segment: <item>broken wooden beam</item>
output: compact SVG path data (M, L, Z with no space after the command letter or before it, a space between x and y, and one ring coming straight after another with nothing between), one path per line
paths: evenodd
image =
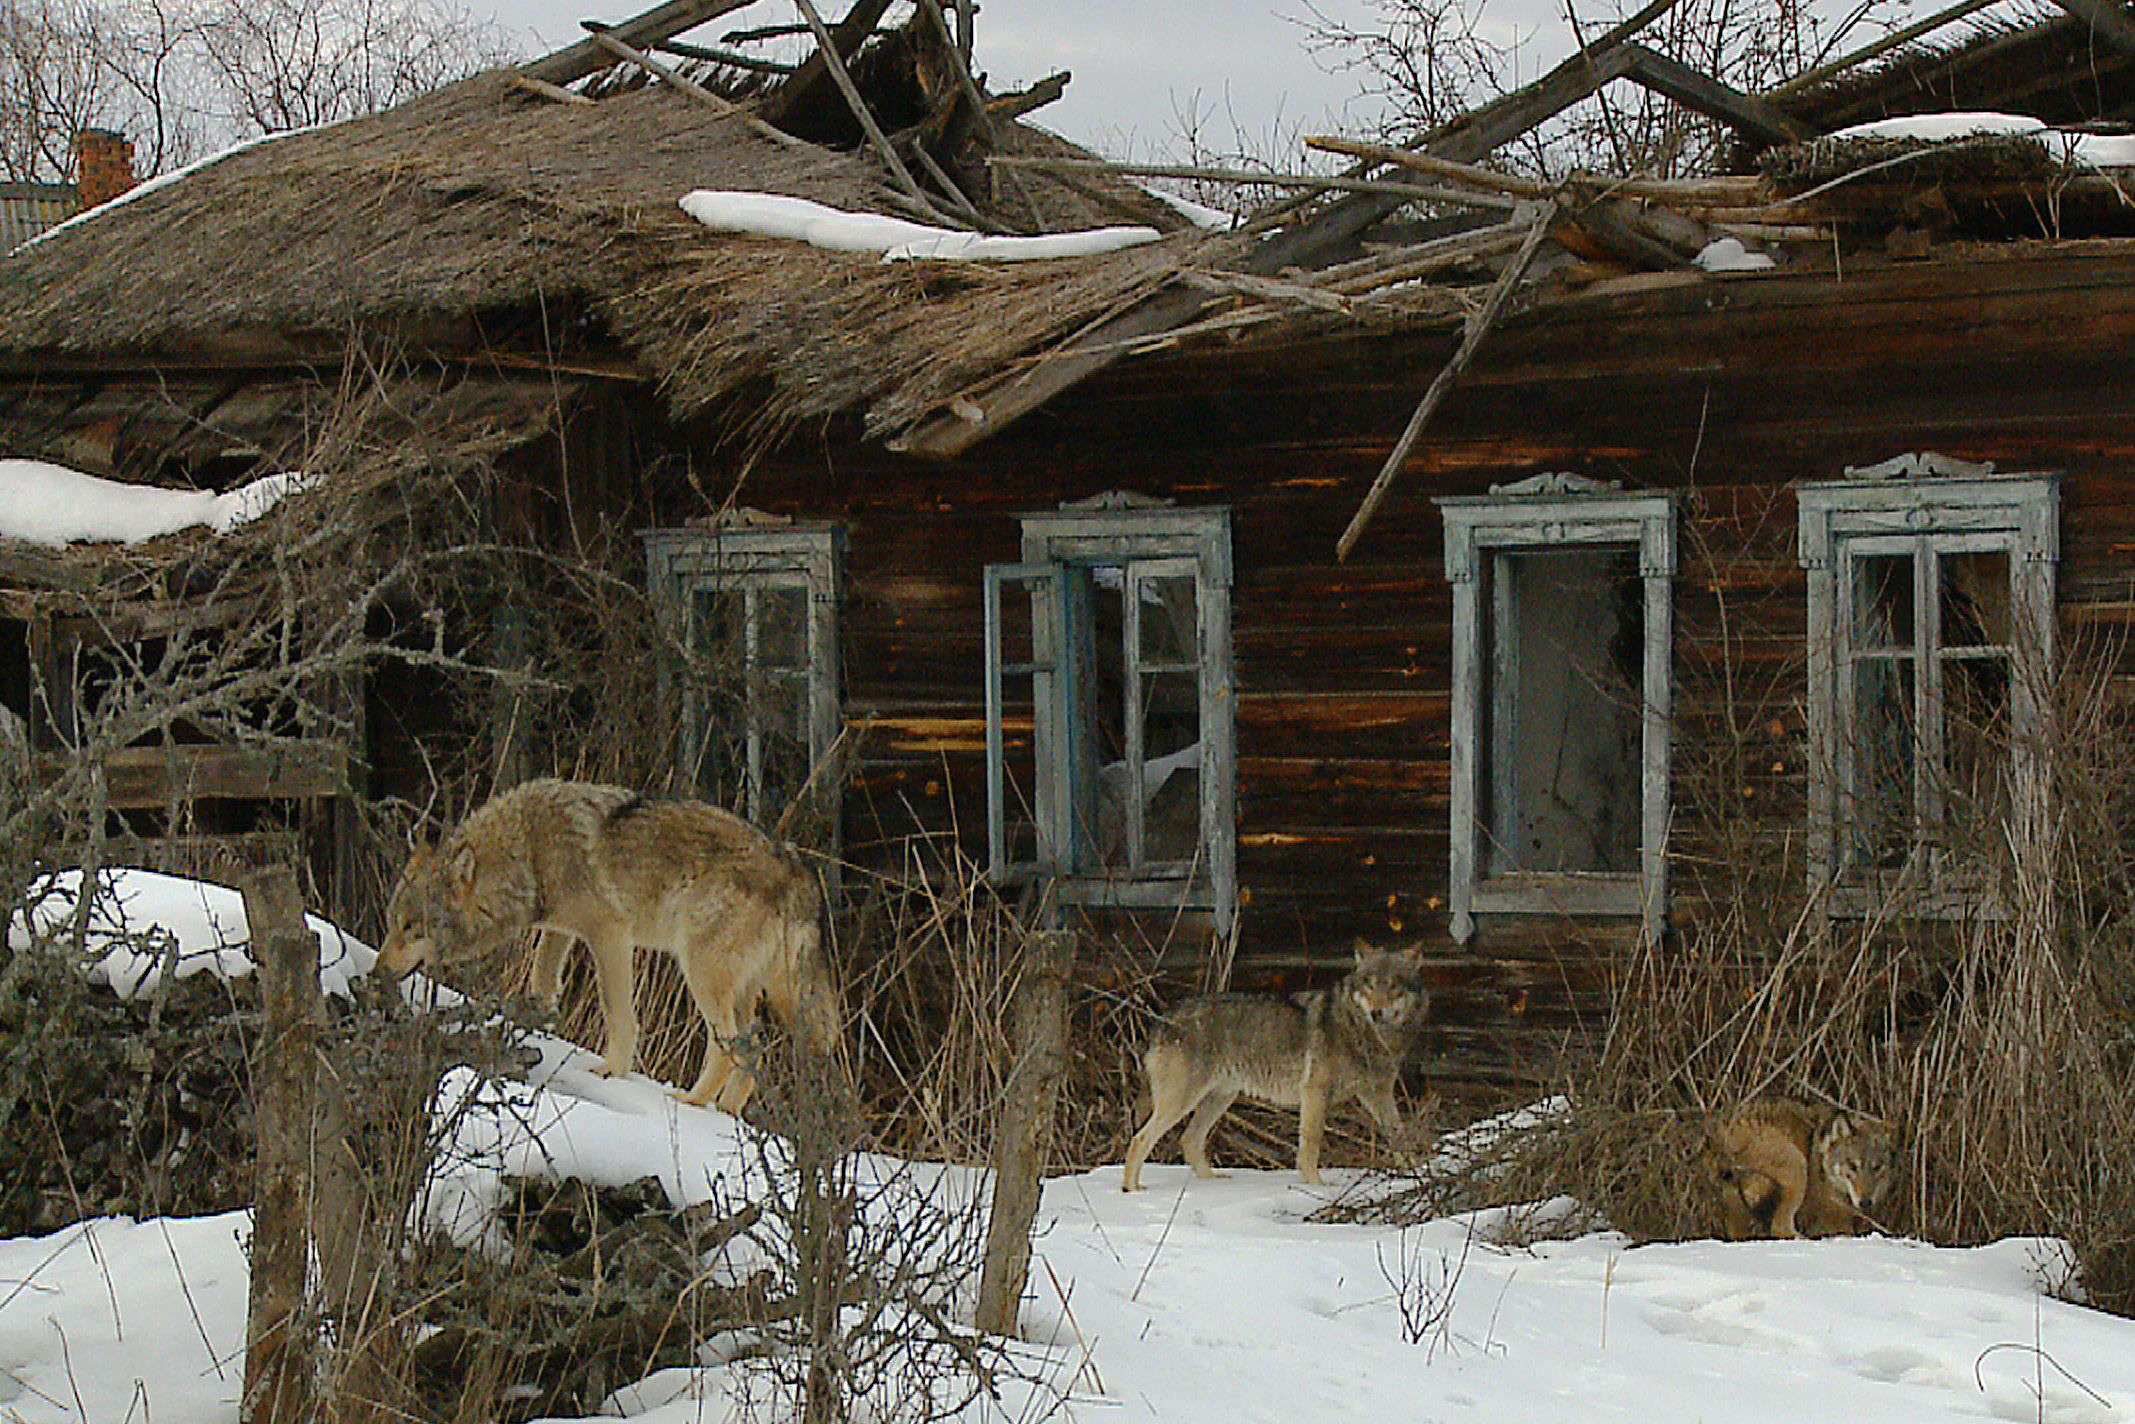
M615 58L636 65L700 104L725 117L737 118L758 135L790 150L813 150L815 146L782 131L758 118L740 106L718 96L665 63L617 38L612 31L601 30L593 32L592 41Z
M1336 175L1291 174L1183 165L1121 163L1108 160L1012 155L1001 155L988 160L992 165L1014 168L1031 168L1054 173L1092 171L1124 177L1150 177L1244 185L1305 188L1323 191L1368 192L1400 196L1416 202L1441 202L1460 206L1510 209L1518 205L1515 199L1467 190L1381 180L1347 178Z
M1304 141L1309 148L1406 168L1442 179L1507 195L1515 199L1542 199L1551 195L1548 185L1422 152L1332 136L1307 136Z
M1881 37L1873 42L1838 58L1795 75L1763 91L1759 97L1769 102L1778 100L1836 76L1926 35L1954 21L2001 2L1997 0L1960 0L1957 4Z
M1735 89L1683 63L1640 44L1626 42L1621 51L1630 63L1624 76L1689 109L1728 125L1738 132L1769 144L1793 143L1812 137L1816 131L1773 105ZM2088 0L2064 0L2064 3L2084 3Z
M589 106L595 102L588 97L544 80L521 73L512 75L511 82L513 87L527 93L552 101L569 105Z
M819 47L798 66L794 74L765 98L765 111L772 120L781 122L824 101L837 85L836 73L876 31L877 25L891 0L856 0L850 11L834 26L826 25L811 4L796 32L813 35Z
M989 119L998 122L1007 122L1055 102L1061 98L1072 76L1071 71L1059 71L1038 81L1023 91L995 97L984 104Z
M1482 308L1468 321L1461 343L1426 392L1353 517L1336 543L1337 560L1345 560L1376 510L1430 418L1504 310L1513 290L1520 284L1559 211L1554 201L1542 204L1520 249L1492 288Z
M1035 362L963 391L890 443L896 451L946 459L967 449L1162 332L1195 321L1210 299L1204 294L1173 285L1089 327ZM1681 1L1650 0L1637 12L1531 84L1434 129L1410 146L1440 157L1467 162L1477 160L1621 76L1630 62L1621 52L1622 44ZM1269 276L1287 267L1309 267L1409 201L1387 193L1354 193L1339 199L1297 226L1267 239L1240 264L1246 271Z
M811 0L794 0L816 36L819 47L817 53L874 151L889 169L899 189L935 222L947 227L970 226L968 221L945 214L925 193L884 134L847 70L844 55L840 53L841 37L826 26ZM861 0L848 15L844 25L849 27L865 15L867 32L887 6L887 0ZM797 75L793 85L800 86L807 81Z
M606 32L625 43L639 47L673 37L721 15L741 8L753 0L670 0L648 12L618 24ZM561 86L594 73L612 64L612 55L594 36L520 67L521 74Z

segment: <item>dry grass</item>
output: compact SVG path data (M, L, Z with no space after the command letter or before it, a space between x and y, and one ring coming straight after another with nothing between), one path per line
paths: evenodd
M1564 1113L1531 1130L1499 1137L1453 1171L1427 1175L1352 1213L1413 1219L1445 1210L1574 1195L1628 1234L1647 1240L1711 1234L1716 1224L1697 1161L1707 1119L1761 1093L1781 1093L1884 1116L1897 1124L1905 1148L1903 1184L1884 1210L1884 1227L1952 1245L2026 1234L2062 1235L2075 1246L2080 1289L2094 1304L2135 1311L2135 1111L2123 1087L2135 1047L2135 907L2122 833L2135 785L2127 731L2110 696L2119 650L2091 649L2064 659L2049 696L2036 797L2012 796L2015 813L1995 820L1996 841L1963 847L1972 863L1992 868L1999 912L1967 920L1929 919L1903 890L1867 919L1830 918L1798 889L1807 881L1796 844L1767 840L1747 818L1717 816L1727 798L1687 796L1677 836L1687 901L1702 911L1627 967L1606 1042L1569 1084ZM1715 745L1685 756L1692 775L1739 770L1739 749Z

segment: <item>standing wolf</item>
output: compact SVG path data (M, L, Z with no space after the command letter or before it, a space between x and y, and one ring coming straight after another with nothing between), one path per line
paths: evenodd
M1334 987L1284 999L1228 993L1205 995L1185 1001L1159 1024L1143 1057L1151 1101L1148 1117L1131 1142L1123 1168L1123 1191L1138 1190L1141 1167L1159 1138L1191 1112L1183 1138L1184 1155L1197 1177L1215 1177L1207 1153L1208 1137L1219 1118L1242 1095L1300 1110L1297 1168L1304 1182L1316 1185L1322 1131L1328 1109L1353 1096L1363 1103L1389 1138L1398 1140L1400 1118L1393 1091L1403 1062L1421 1033L1431 1003L1420 974L1421 944L1402 950L1381 950L1359 938L1352 971Z
M607 1032L602 1072L619 1076L632 1070L637 1041L633 947L653 948L674 956L710 1035L701 1073L682 1101L737 1113L754 1089L753 1076L734 1058L734 1045L763 1002L815 1052L833 1051L840 1043L842 1012L820 949L821 898L815 878L792 851L724 809L693 801L651 801L617 787L542 778L516 786L476 811L434 851L417 850L392 894L380 966L396 975L428 963L464 959L498 949L533 928L542 931L534 953L532 988L554 1005L560 993L562 961L572 939L583 940L593 958Z
M1895 1140L1888 1122L1824 1105L1809 1105L1782 1097L1763 1097L1746 1104L1725 1121L1709 1126L1705 1152L1708 1177L1720 1210L1723 1233L1731 1240L1857 1234L1872 1224L1869 1217L1892 1185L1896 1169Z

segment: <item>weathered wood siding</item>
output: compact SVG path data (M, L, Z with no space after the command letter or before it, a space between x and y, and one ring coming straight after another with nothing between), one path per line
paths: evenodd
M1133 361L1086 383L950 466L921 465L855 442L810 443L752 469L743 498L755 506L848 522L850 559L843 636L847 712L872 728L848 813L847 849L863 860L906 833L957 828L976 857L984 829L981 568L1018 557L1018 515L1114 488L1234 509L1241 983L1324 976L1357 934L1430 940L1447 1023L1432 1052L1438 1069L1491 1081L1544 1075L1564 1034L1597 1025L1628 926L1493 920L1463 949L1445 937L1450 615L1435 494L1469 494L1546 469L1687 491L1676 597L1677 808L1753 824L1783 851L1803 820L1803 590L1790 485L1919 448L2018 468L2064 469L2062 619L2068 629L2122 624L2135 614L2126 552L2135 546L2134 260L2077 249L2058 256L1727 281L1665 278L1506 323L1453 394L1349 562L1336 563L1333 544L1421 392L1452 348L1451 338L1333 338L1271 350L1176 354ZM1712 866L1677 875L1677 917L1695 914Z

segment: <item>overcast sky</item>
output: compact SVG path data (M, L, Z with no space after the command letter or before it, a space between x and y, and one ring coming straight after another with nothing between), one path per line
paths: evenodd
M1275 139L1332 128L1358 131L1368 127L1372 113L1357 102L1358 76L1329 72L1305 47L1306 0L983 0L976 26L978 64L994 91L1009 91L1064 68L1074 75L1063 100L1033 116L1037 122L1116 157L1150 158L1178 152L1187 114L1196 117L1211 148L1269 154ZM500 23L533 52L555 48L581 37L580 19L620 20L650 7L651 0L476 0L495 4ZM1490 0L1491 29L1505 38L1549 27L1508 18L1526 14L1548 17L1550 0ZM705 27L691 38L714 41L727 26L788 21L798 14L786 0L761 1ZM1375 12L1372 0L1311 0L1321 14L1346 24L1367 25ZM840 0L818 1L825 12L842 12Z

